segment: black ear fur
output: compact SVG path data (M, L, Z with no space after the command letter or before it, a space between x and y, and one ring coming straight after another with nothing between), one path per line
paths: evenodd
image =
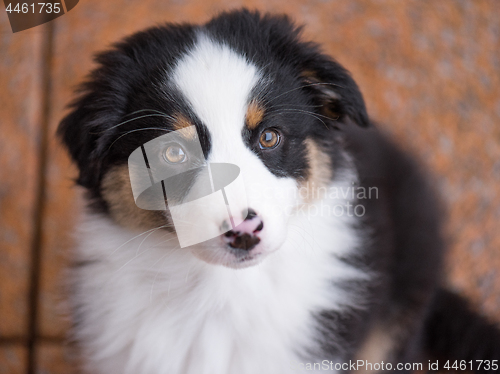
M302 42L300 39L302 28L296 26L286 17L277 20L282 26L276 34L282 33L285 29L288 35L278 39L274 43L274 47L283 58L287 54L294 56L294 63L304 84L304 89L312 93L316 103L320 108L320 114L336 120L348 122L353 121L362 127L368 127L370 123L362 95L356 83L348 71L332 58L321 52L321 48L317 44L310 42ZM288 23L288 30L282 25Z
M96 178L99 173L99 159L95 153L97 146L97 138L90 133L91 127L87 125L88 117L88 113L86 113L85 105L81 105L77 102L75 102L73 111L66 116L60 123L57 133L70 153L71 157L78 167L79 171L79 175L77 181L79 185L90 188L96 184Z
M95 59L98 65L79 90L80 97L70 105L72 110L60 123L58 133L80 171L77 183L94 191L94 195L98 195L100 181L107 162L113 162L108 159L110 146L121 129L115 126L123 119L132 96L141 82L151 80L155 71L164 71L165 67L173 65L173 61L194 41L193 27L188 25L166 25L162 27L154 27L132 35L115 45L109 50L97 55Z
M98 188L101 172L103 159L106 152L106 144L113 131L106 131L110 125L118 122L125 108L130 84L127 80L123 78L126 74L129 58L115 48L114 50L99 54L96 58L99 67L93 71L87 81L79 89L80 97L69 106L73 110L61 121L57 133L67 148L73 160L77 165L80 172L77 183L82 186L92 189Z
M329 57L319 53L311 53L304 61L301 71L301 77L305 86L304 88L312 93L315 99L315 103L320 107L321 114L330 118L344 122L346 117L363 127L368 127L370 123L362 95L357 85L347 70Z
M353 121L362 127L368 127L370 123L363 97L356 83L348 71L332 58L322 52L319 44L301 41L302 27L298 27L287 17L280 17L266 16L262 20L271 24L269 27L273 30L270 38L272 49L279 59L292 62L304 84L304 89L310 92L315 99L315 104L321 106L321 114L333 119L342 121L346 117L350 117L345 122Z

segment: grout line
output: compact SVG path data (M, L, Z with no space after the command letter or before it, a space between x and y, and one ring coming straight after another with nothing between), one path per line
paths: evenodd
M37 342L40 343L44 343L61 344L65 344L67 343L67 339L65 337L49 336L38 336L37 338Z
M4 346L17 345L21 345L25 347L28 345L28 338L23 336L11 336L7 337L0 337L0 348ZM58 336L36 336L36 344L40 343L59 344L67 344L68 340L64 337Z
M50 22L43 26L42 36L42 46L41 51L42 55L41 90L42 95L38 153L38 171L36 185L36 195L33 226L34 226L33 239L31 246L31 255L32 259L31 266L30 286L28 303L29 307L28 324L28 338L27 345L28 351L27 374L35 374L36 370L36 347L38 331L38 303L40 287L41 261L43 218L45 209L46 189L46 178L48 159L48 138L51 104L52 82L51 83L54 34L54 22Z
M0 348L4 346L19 345L27 346L26 345L26 339L25 337L13 336L11 337L0 337Z

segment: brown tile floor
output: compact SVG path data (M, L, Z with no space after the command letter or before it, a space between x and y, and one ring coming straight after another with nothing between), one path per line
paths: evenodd
M481 311L500 321L500 230L500 90L500 19L497 1L464 1L444 0L440 2L348 0L252 0L166 1L162 0L120 1L85 0L69 13L49 24L15 34L11 33L5 13L0 15L0 213L0 373L26 373L28 369L42 373L71 373L70 350L62 343L69 323L61 315L63 277L61 272L72 244L71 235L80 205L71 181L75 171L53 135L74 87L92 67L91 55L121 37L141 28L163 21L204 21L219 10L243 6L277 12L286 12L306 27L304 35L324 44L324 48L352 71L365 96L370 115L409 149L419 155L434 173L444 200L449 207L447 231L451 248L448 263L449 284L472 299Z

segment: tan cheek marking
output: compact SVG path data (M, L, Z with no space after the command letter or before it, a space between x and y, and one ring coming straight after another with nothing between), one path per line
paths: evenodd
M311 139L306 139L305 143L309 167L308 176L306 180L302 182L300 187L302 196L306 202L311 202L315 199L323 197L330 182L332 177L331 163L330 158L327 154L320 149L316 142Z
M264 109L254 98L249 104L247 109L246 118L246 125L250 130L254 130L260 123L262 120L264 116Z
M193 123L185 116L182 114L178 113L173 116L175 118L174 123L174 128L177 132L178 130L182 136L189 140L193 140L197 137L197 133Z
M141 209L136 206L133 196L130 181L128 168L127 164L113 168L108 171L104 177L101 186L101 190L103 197L108 204L111 217L118 223L124 227L138 229L151 229L168 223L162 211L150 211Z

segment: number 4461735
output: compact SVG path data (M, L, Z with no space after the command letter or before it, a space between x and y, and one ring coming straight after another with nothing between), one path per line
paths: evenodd
M17 3L13 9L13 3L9 3L6 9L8 13L16 12L17 13L43 13L41 12L50 13L60 13L61 9L59 3L39 3L35 4L35 3L30 4L24 3Z
M456 360L451 362L449 360L445 363L444 368L448 370L469 370L474 371L482 369L487 371L491 370L493 372L497 372L499 367L498 360L477 360L473 361L473 360L468 361L464 360Z

